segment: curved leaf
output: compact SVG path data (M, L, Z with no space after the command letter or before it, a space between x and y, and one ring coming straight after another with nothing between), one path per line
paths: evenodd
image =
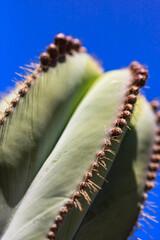
M142 195L144 191L147 170L152 148L156 126L154 114L149 104L142 96L138 101L132 118L130 124L131 130L128 130L121 145L118 153L107 178L108 183L104 182L102 189L98 194L88 211L73 239L76 240L107 240L105 239L114 240L118 240L116 239L124 240L128 237L133 227L136 223L140 208Z
M77 186L81 181L85 172L88 170L95 159L96 153L101 147L107 131L107 137L122 104L126 91L128 82L132 80L131 70L125 69L124 70L112 71L99 78L82 101L76 110L62 135L51 154L42 167L22 200L7 230L2 239L5 240L12 236L12 240L18 240L22 239L31 240L40 240L44 238L48 230L58 213L61 206L63 206L67 199L71 197L76 190ZM73 208L67 216L62 227L63 231L60 230L57 236L57 239L72 239L89 206L84 203L82 212L75 208ZM116 153L120 145L115 143L114 150ZM110 169L112 162L108 160L107 168ZM97 184L102 185L103 181L99 177ZM68 218L71 220L72 224L68 225ZM96 195L96 193L91 196L92 200ZM108 172L104 172L105 177Z
M97 63L88 55L84 53L75 54L72 56L67 56L65 63L58 64L55 68L50 68L45 74L44 72L40 73L26 96L22 97L18 105L13 110L12 115L8 117L7 121L4 126L0 126L0 185L6 200L9 205L13 207L18 203L27 189L36 174L54 147L76 107L101 72L101 70ZM6 100L1 102L0 106L3 112L8 106L7 102L9 102L17 96L16 93L13 93L5 97ZM21 85L14 91L17 92Z

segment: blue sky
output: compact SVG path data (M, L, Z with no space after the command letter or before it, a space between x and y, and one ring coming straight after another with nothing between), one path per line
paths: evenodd
M160 0L123 0L87 0L83 0L79 1L75 0L23 0L5 0L0 3L1 14L0 15L0 31L1 29L0 48L1 55L0 62L0 91L4 91L7 86L13 85L12 79L16 77L15 72L21 72L19 67L29 63L33 60L36 60L39 55L52 40L54 35L61 32L80 38L91 54L101 61L105 71L126 66L133 60L137 60L148 67L150 75L147 86L144 91L149 101L160 96L160 80L159 76L160 62ZM159 225L152 223L155 229L150 229L146 226L148 233L152 235L155 240L160 240L160 230ZM160 191L160 187L158 186L154 189L154 195L150 194L150 201L154 201L158 205L160 197L153 196ZM151 239L140 230L136 235L143 239ZM156 208L158 218L160 222L160 210Z

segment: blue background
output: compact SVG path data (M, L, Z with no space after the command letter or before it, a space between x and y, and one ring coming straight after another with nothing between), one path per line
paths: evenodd
M160 80L159 76L160 62L160 0L123 0L125 1L117 0L89 0L83 0L79 1L73 0L59 0L55 1L49 0L6 0L0 2L0 31L1 35L0 40L0 91L4 91L7 86L13 86L12 78L16 77L15 72L21 72L19 66L29 63L33 60L36 60L39 55L52 40L54 35L60 32L67 34L72 35L81 39L89 52L101 61L105 70L109 70L127 66L133 60L137 60L148 67L150 75L147 86L144 91L149 100L160 96ZM156 240L160 240L160 225L149 221L154 229L151 229L144 223L146 231ZM142 239L150 239L149 236L142 231L138 231L135 235ZM158 206L160 198L150 194L149 201L154 201ZM160 222L160 211L157 207L156 212L157 218ZM160 187L158 186L154 189L154 194L158 194Z

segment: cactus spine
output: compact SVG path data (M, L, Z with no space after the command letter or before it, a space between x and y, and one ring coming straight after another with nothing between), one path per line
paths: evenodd
M8 240L11 235L13 240L30 239L34 240L45 239L69 240L73 239L112 240L127 239L134 230L139 214L143 214L143 204L147 197L146 192L154 187L153 183L159 166L160 143L159 138L159 127L160 119L157 102L150 105L144 97L138 96L141 88L145 85L148 75L148 71L136 61L127 68L104 73L98 63L86 53L79 40L63 34L58 34L47 48L47 52L41 53L39 65L34 65L32 69L26 69L32 72L25 76L23 82L17 82L17 86L9 95L5 96L0 104L2 110L0 120L0 179L1 193L0 203L2 212L0 221L2 240ZM116 232L115 227L119 226Z

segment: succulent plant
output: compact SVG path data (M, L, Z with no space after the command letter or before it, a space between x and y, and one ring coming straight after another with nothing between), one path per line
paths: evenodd
M148 71L137 62L131 63L129 67L104 73L99 63L88 54L78 39L74 39L61 33L55 36L54 41L47 47L47 51L40 56L40 64L32 64L24 68L27 74L23 75L21 80L16 82L16 86L10 93L5 95L0 104L1 111L0 120L0 232L1 240L45 240L121 240L128 239L134 232L134 227L138 225L138 218L140 213L145 217L143 210L143 204L147 198L147 192L154 187L154 181L159 167L160 155L160 112L158 112L158 102L154 101L150 104L139 92L146 82Z

